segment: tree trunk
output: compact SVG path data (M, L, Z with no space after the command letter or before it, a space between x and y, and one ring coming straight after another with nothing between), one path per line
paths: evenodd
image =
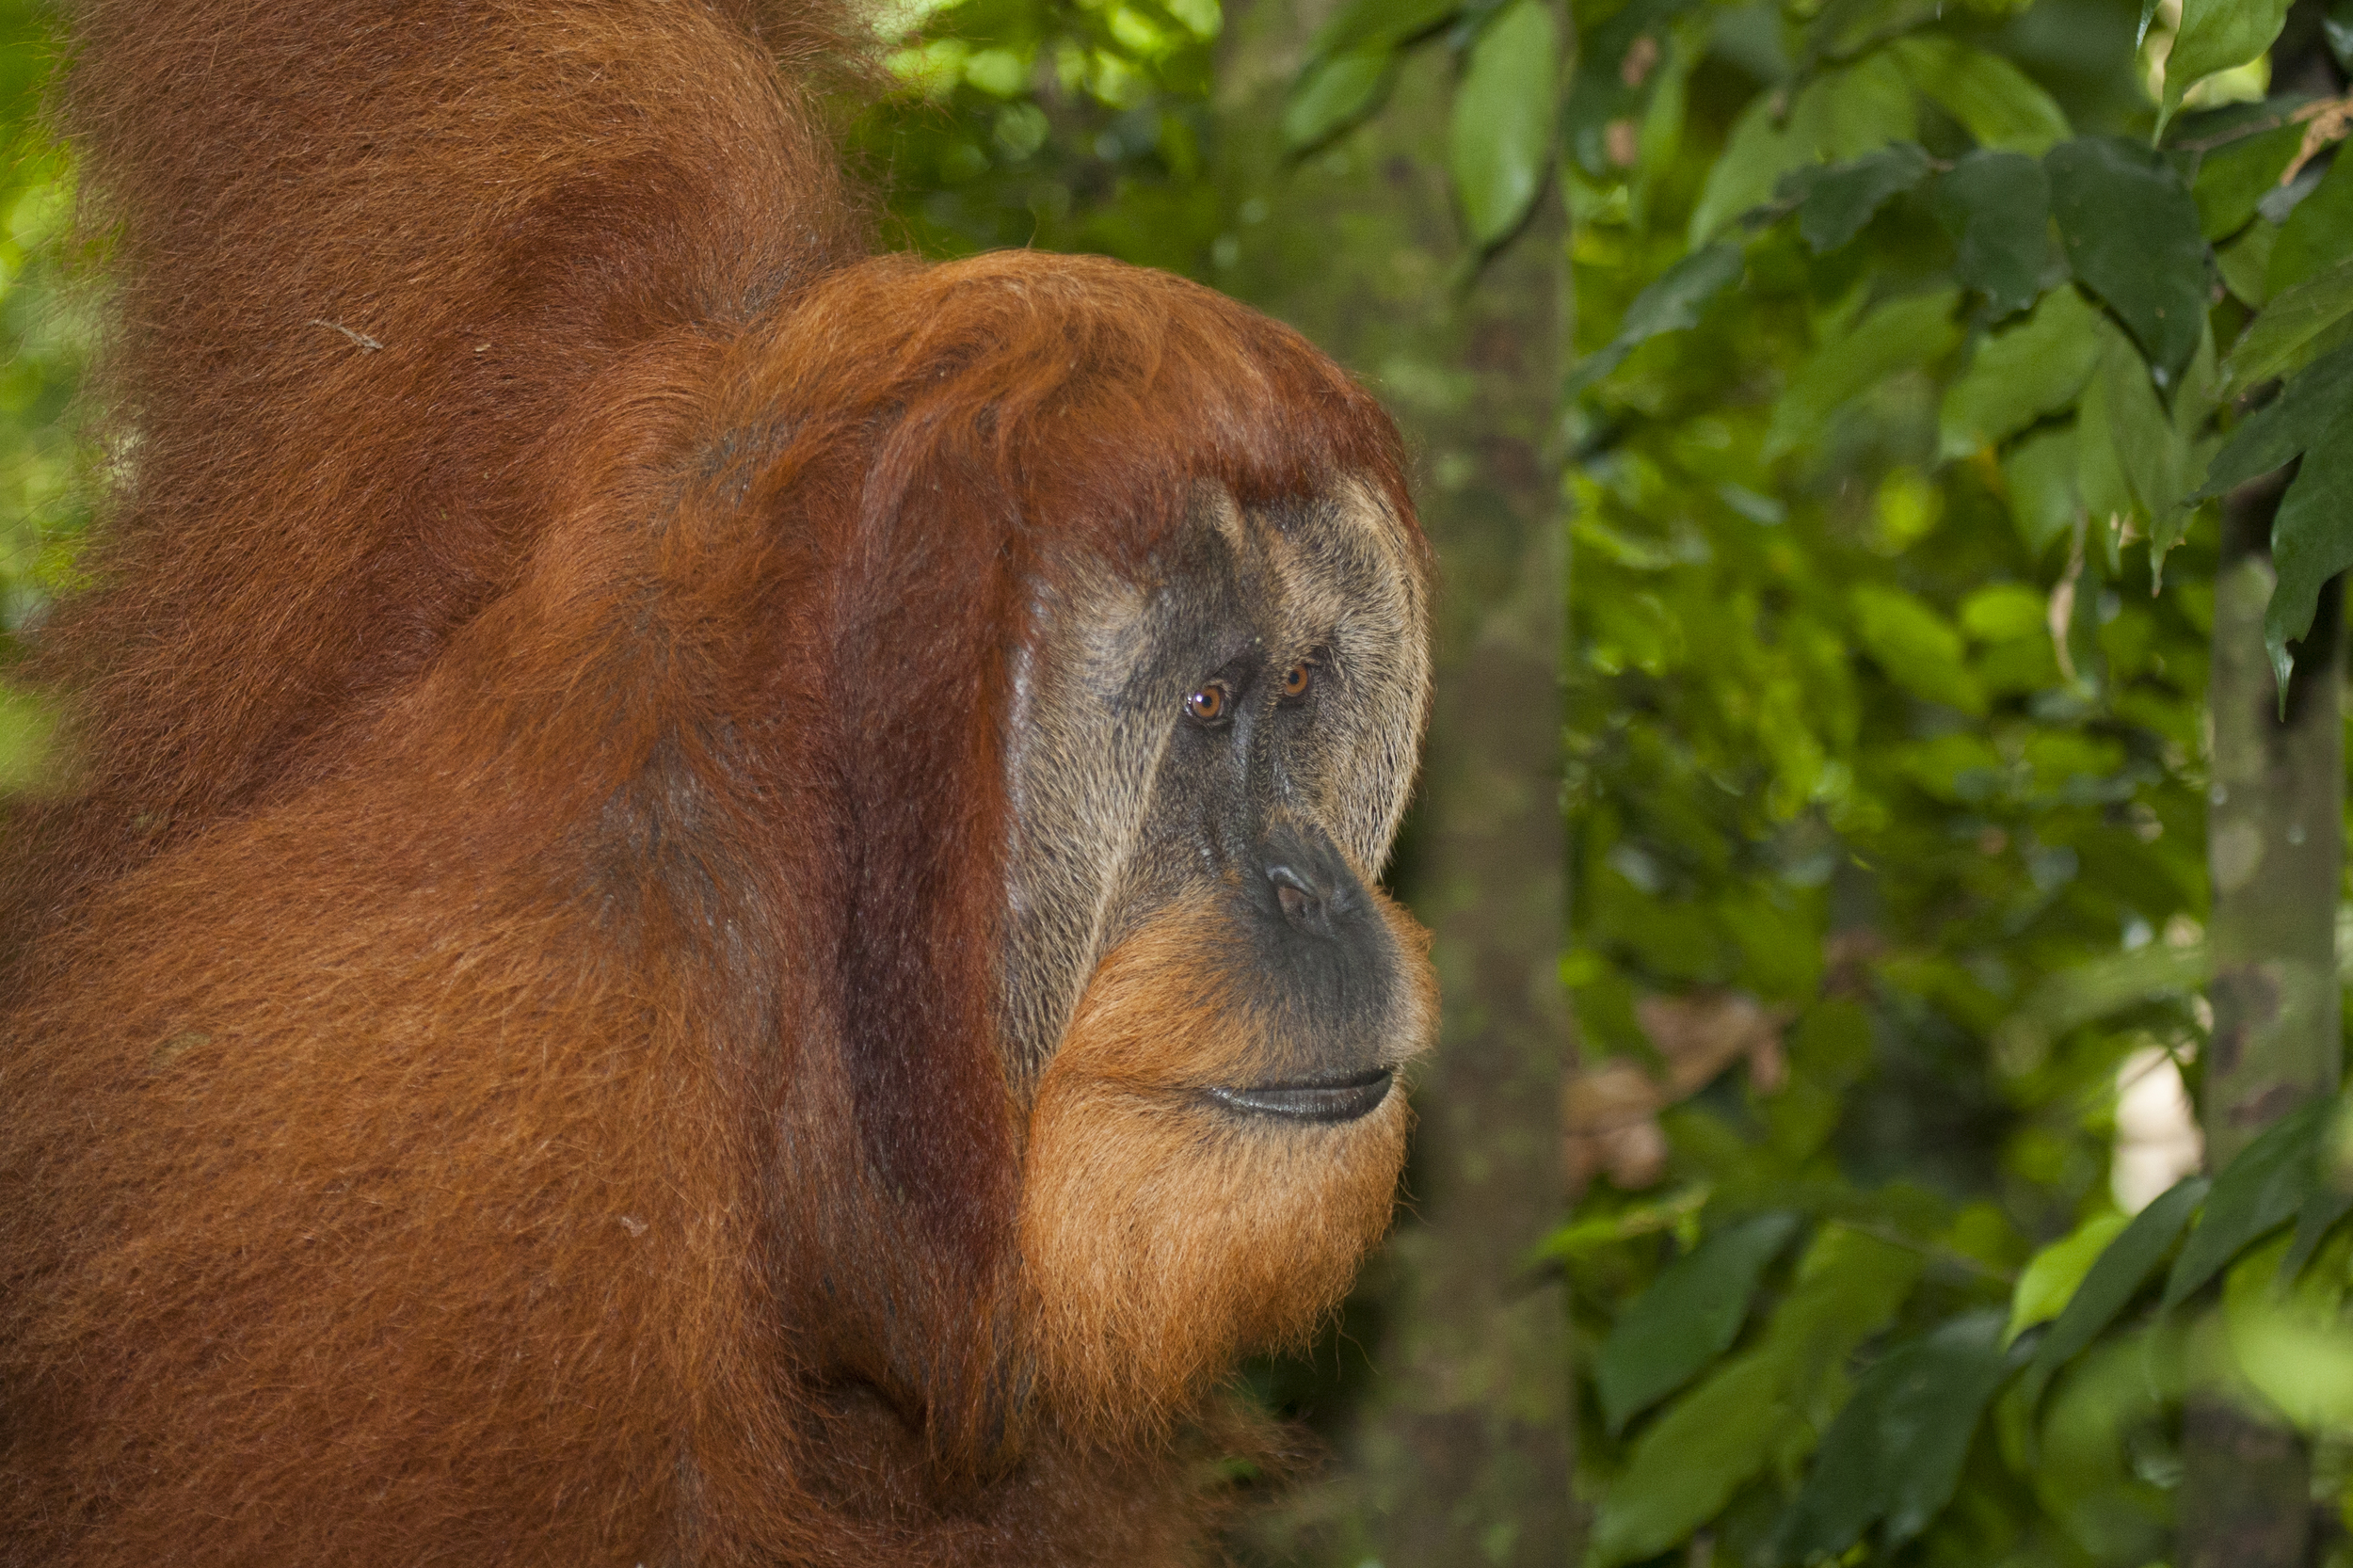
M1564 920L1560 739L1564 549L1554 427L1567 312L1566 262L1557 200L1472 281L1441 168L1453 61L1446 49L1422 49L1402 71L1392 101L1370 123L1291 168L1279 159L1275 124L1283 89L1317 15L1279 0L1232 8L1220 94L1226 199L1236 217L1213 282L1297 325L1370 384L1399 419L1417 460L1417 503L1438 556L1437 692L1420 792L1394 880L1433 936L1445 1003L1442 1044L1416 1072L1417 1140L1407 1176L1408 1212L1366 1287L1383 1328L1368 1348L1377 1372L1349 1428L1334 1434L1345 1469L1290 1511L1279 1560L1405 1568L1561 1568L1573 1560L1567 1334L1561 1287L1528 1271L1525 1256L1562 1217L1560 1103L1572 1031L1558 971Z
M2343 584L2324 589L2312 631L2298 648L2283 720L2263 640L2262 622L2273 578L2265 540L2283 484L2244 489L2227 503L2217 578L2210 704L2214 734L2207 851L2212 883L2213 1030L2203 1080L2202 1115L2209 1169L2219 1169L2281 1115L2337 1089L2341 1053L2340 996L2334 944L2341 875L2345 778L2340 690ZM2179 1560L2185 1568L2301 1568L2313 1552L2309 1454L2295 1432L2222 1377L2192 1388L2185 1421Z

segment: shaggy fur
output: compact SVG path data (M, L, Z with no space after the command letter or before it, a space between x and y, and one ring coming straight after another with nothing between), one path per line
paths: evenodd
M1008 731L1056 582L1112 580L1168 593L1167 551L1207 488L1247 517L1316 503L1369 516L1414 655L1359 692L1408 743L1419 728L1422 568L1389 423L1299 337L1180 280L1092 260L1008 253L939 267L860 255L860 225L807 97L812 62L846 57L838 18L703 0L102 0L88 7L66 115L116 252L123 326L106 382L123 472L95 590L60 609L43 664L73 703L73 787L8 830L12 996L0 1042L0 1564L1170 1564L1195 1560L1209 1514L1193 1461L1252 1439L1203 1396L1237 1352L1309 1327L1385 1222L1404 1107L1296 1134L1119 1098L1138 1074L1178 1096L1253 1022L1199 1018L1169 987L1177 904L1041 1015L1080 1018L1040 1071L1000 1049L1010 856L1102 857L1138 835L1090 811L1022 813L1008 797ZM1407 783L1396 746L1302 772L1377 823L1376 861ZM1430 1032L1427 966L1393 912L1403 964L1379 1054L1401 1062Z

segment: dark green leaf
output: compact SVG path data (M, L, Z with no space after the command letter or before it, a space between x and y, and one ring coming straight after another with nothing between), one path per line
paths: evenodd
M2353 159L2338 158L2313 190L2285 216L2266 264L2265 286L2267 296L2278 296L2295 285L2337 265L2353 252Z
M1698 1248L1665 1270L1641 1296L1624 1309L1594 1360L1593 1370L1608 1426L1615 1432L1631 1417L1675 1389L1730 1347L1740 1330L1763 1271L1797 1231L1797 1215L1769 1212L1710 1235Z
M1473 240L1483 248L1497 244L1519 225L1535 199L1553 148L1558 38L1552 10L1536 0L1517 0L1490 22L1474 44L1453 103L1449 146L1450 173Z
M1979 1417L2009 1368L2001 1345L2005 1313L1993 1308L1949 1319L1922 1338L1897 1347L1866 1371L1828 1432L1803 1489L1776 1529L1769 1554L1775 1562L1805 1562L1841 1556L1876 1522L1889 1550L1917 1537L1951 1499Z
M2317 1184L2316 1159L2320 1139L2336 1109L2334 1100L2316 1100L2283 1117L2240 1152L2216 1178L2198 1225L2189 1235L2169 1276L2162 1303L2169 1310L2202 1287L2247 1246L2295 1216Z
M2185 1177L2143 1208L2105 1249L2036 1347L2026 1378L2030 1400L2058 1369L2091 1344L2137 1294L2187 1224L2211 1185L2203 1176Z
M2266 51L2281 29L2290 0L2183 0L2182 18L2167 61L2160 127L2195 82L2214 72L2246 64Z
M1382 46L1344 54L1316 63L1295 83L1281 117L1281 130L1287 149L1296 152L1312 148L1369 115L1386 94L1392 72L1390 50Z
M2212 499L2284 465L2307 449L2345 429L2348 416L2353 416L2353 344L2334 350L2288 381L2275 400L2242 422L2214 457L2195 499Z
M1926 154L1915 143L1899 142L1843 164L1804 166L1781 179L1776 195L1798 200L1800 232L1807 246L1818 255L1848 244L1887 200L1916 185L1931 167Z
M2019 152L1979 150L1963 156L1937 184L1937 214L1958 244L1954 273L1959 282L1984 295L1997 318L2028 307L2041 293L2052 257L2049 240L2050 185L2041 163Z
M2291 1245L2281 1263L2279 1277L2281 1284L2292 1284L2336 1224L2353 1210L2353 1190L2324 1180L2309 1194L2298 1212L2297 1226Z
M2277 376L2290 373L2307 359L2329 330L2353 315L2353 254L2331 269L2308 279L2277 296L2243 329L2224 366L2222 396L2234 397Z
M2301 640L2310 630L2323 587L2339 573L2353 566L2353 399L2338 389L2338 415L2329 439L2309 448L2274 517L2271 544L2277 580L2265 613L2265 632L2282 705L2293 663L2287 645ZM2321 368L2317 365L2289 384L2289 393Z
M2061 144L2045 157L2055 214L2073 275L2117 313L2137 339L2162 386L2170 387L2196 351L2203 323L2207 286L2207 247L2200 232L2197 207L2169 163L2157 153L2114 137L2086 137Z
M1571 394L1607 376L1636 347L1652 337L1695 326L1707 304L1740 277L1745 262L1740 246L1721 241L1686 256L1641 292L1628 308L1615 338L1577 366L1565 388Z
M2288 123L2265 133L2244 136L2206 152L2201 159L2191 191L2199 211L2201 233L2210 240L2218 240L2235 232L2255 216L2257 203L2265 192L2276 186L2280 175L2300 148L2305 131L2301 123Z
M1896 141L1917 139L1917 112L1913 89L1897 67L1883 52L1848 69L1827 72L1805 87L1782 116L1776 92L1760 92L1736 120L1724 151L1712 166L1689 220L1688 238L1695 245L1708 239L1741 214L1769 200L1782 175L1807 163L1856 157Z
M1954 116L1982 148L2013 151L2038 157L2073 134L2066 117L2050 95L2009 61L1944 35L1916 33L1897 41L1890 50L1917 90Z

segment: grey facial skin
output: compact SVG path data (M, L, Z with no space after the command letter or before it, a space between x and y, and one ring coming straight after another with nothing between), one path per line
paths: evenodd
M1394 1043L1412 1002L1399 995L1397 939L1368 889L1384 864L1408 795L1428 695L1427 603L1406 533L1368 488L1352 484L1313 501L1246 514L1221 491L1205 489L1144 582L1103 569L1061 570L1032 601L1032 638L1016 658L1007 767L1015 833L999 974L1002 1036L1014 1081L1030 1083L1051 1057L1096 965L1126 937L1174 909L1197 910L1204 982L1247 1016L1257 1046L1239 1082L1200 1085L1205 1096L1239 1115L1305 1121L1342 1120L1379 1105L1404 1048Z

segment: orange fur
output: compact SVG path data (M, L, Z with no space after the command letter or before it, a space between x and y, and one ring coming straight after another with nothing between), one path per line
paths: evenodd
M1386 1228L1410 1116L1401 1088L1360 1121L1303 1128L1260 1127L1202 1101L1201 1087L1244 1079L1262 1021L1233 1003L1225 980L1247 956L1219 950L1240 940L1214 907L1180 904L1123 943L1097 968L1068 1033L1042 1079L1030 1125L1020 1212L1020 1247L1032 1305L1027 1317L1047 1390L1064 1419L1113 1441L1133 1431L1139 1412L1162 1424L1185 1408L1240 1351L1299 1344L1345 1293L1360 1258ZM1384 899L1381 910L1412 959L1406 1018L1397 1035L1410 1049L1435 1028L1435 989L1419 928Z
M1261 1442L1188 1395L1243 1342L1292 1335L1325 1306L1385 1209L1402 1104L1323 1140L1339 1163L1261 1162L1137 1108L1221 1048L1207 1025L1151 1041L1144 1005L1176 1004L1141 950L1112 967L1068 1056L1031 1096L997 1050L992 960L1006 888L1005 681L1039 584L1081 571L1144 578L1205 484L1251 508L1363 487L1410 531L1394 430L1368 397L1295 334L1183 280L1088 258L868 259L806 83L812 60L845 47L832 12L697 0L91 0L68 110L99 222L118 227L121 328L104 385L124 464L93 593L60 606L39 668L72 707L73 790L8 824L0 1113L0 1564L66 1568L560 1563L912 1565L1194 1562L1218 1504L1196 1481L1204 1445ZM1135 1310L1095 1288L1144 1264L1233 1274L1155 1281ZM1157 1324L1184 1332L1142 1377L1115 1367Z

